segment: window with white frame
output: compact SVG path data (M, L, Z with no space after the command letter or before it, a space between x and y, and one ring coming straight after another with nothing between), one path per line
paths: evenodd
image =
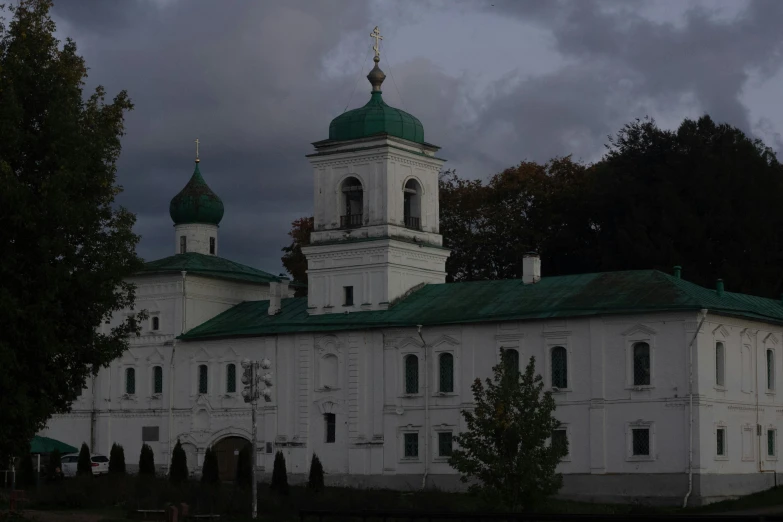
M651 360L650 345L645 342L636 342L632 348L632 374L634 386L649 386L651 383Z
M767 391L775 391L775 374L774 370L775 366L775 362L774 351L771 349L766 349L766 369Z
M551 359L551 371L552 387L562 389L568 388L567 355L567 351L565 347L561 346L557 346L551 349L550 357Z
M136 373L134 368L125 368L125 393L129 395L135 395L136 391Z
M635 427L631 429L632 437L632 456L650 456L651 452L651 435L649 427Z
M654 423L639 420L626 425L627 460L632 461L651 461L655 460L655 436Z
M748 424L742 427L741 438L742 448L742 461L751 461L755 460L755 452L754 439L756 439L756 428L752 425Z
M767 431L767 457L777 457L776 444L776 436L777 430L773 428L769 428Z
M452 393L454 390L454 356L450 353L443 353L438 356L439 364L439 391L445 393Z
M723 342L716 342L715 347L715 360L716 364L715 369L715 380L716 386L722 387L725 386L725 347Z
M198 365L198 394L208 394L208 366L204 364Z
M407 432L403 434L403 457L406 459L418 459L419 455L419 442L418 440L419 436L418 432Z
M236 393L236 365L233 363L231 363L226 366L226 393Z
M501 350L502 362L506 363L510 368L515 369L519 371L520 358L518 349L512 348L503 348L502 346Z
M438 433L438 456L444 458L451 457L453 449L453 433L450 431L442 431Z
M716 430L716 458L727 458L728 454L727 449L727 429L723 426L719 426Z
M413 354L407 354L404 359L404 385L406 394L417 394L419 391L419 370L418 357Z
M162 366L153 366L153 394L162 394L163 388L163 370Z
M552 446L559 446L565 448L565 458L567 458L570 453L567 429L562 427L552 431L551 438L551 442Z

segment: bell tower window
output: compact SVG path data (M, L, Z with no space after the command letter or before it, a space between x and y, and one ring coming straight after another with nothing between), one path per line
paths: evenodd
M183 254L187 252L187 237L183 235L184 236L180 236L180 254Z
M413 179L406 181L403 191L404 195L404 224L406 228L417 230L421 230L421 188L418 182Z
M349 177L343 182L341 190L342 194L342 210L344 213L340 218L340 224L341 228L356 228L362 226L363 200L363 189L361 183L357 178Z
M216 251L216 242L215 237L210 237L209 240L209 252L211 255L215 255Z

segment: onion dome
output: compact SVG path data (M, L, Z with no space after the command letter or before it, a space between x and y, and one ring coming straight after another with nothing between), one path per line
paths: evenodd
M381 85L385 78L385 73L378 67L379 57L377 53L374 58L375 66L367 77L372 86L371 98L365 106L344 113L330 122L329 133L329 140L342 141L358 139L380 134L386 134L418 143L424 143L424 133L422 124L417 118L406 112L387 105L382 98Z
M218 225L224 214L224 205L220 198L208 187L199 170L199 160L197 159L193 175L185 187L170 201L170 215L175 225L186 224L203 224Z

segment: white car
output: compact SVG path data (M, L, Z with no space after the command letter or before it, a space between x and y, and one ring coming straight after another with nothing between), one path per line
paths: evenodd
M64 477L72 477L76 476L78 463L79 453L65 454L61 458L61 467ZM99 475L108 473L109 460L106 456L98 454L93 454L91 457L91 465L93 475Z

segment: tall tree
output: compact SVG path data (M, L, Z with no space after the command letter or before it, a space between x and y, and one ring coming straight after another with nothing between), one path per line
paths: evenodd
M461 411L466 423L466 430L453 438L458 447L453 450L449 463L462 474L461 481L476 480L469 488L482 495L489 504L512 510L529 509L559 490L562 485L562 476L556 472L556 466L567 453L567 443L561 443L562 437L553 438L553 433L561 425L553 416L556 405L549 391L543 392L542 376L535 374L535 360L532 356L524 372L519 372L517 359L502 353L502 363L493 368L494 378L483 383L477 378L472 386L475 409Z
M124 90L109 103L105 102L106 91L101 87L85 99L82 92L87 69L70 38L62 46L54 36L55 25L49 16L50 0L23 0L9 9L13 16L9 24L0 25L0 246L0 312L2 331L0 338L0 365L4 372L0 384L0 454L18 452L52 414L67 411L90 373L96 372L127 349L127 335L139 332L140 312L112 329L100 329L113 312L134 305L134 287L123 280L143 266L134 250L139 238L132 232L135 216L112 203L121 189L116 183L116 162L119 156L124 113L133 107Z
M728 124L717 124L707 115L696 120L685 119L676 131L660 129L653 119L638 120L627 125L609 142L607 155L595 167L595 178L588 198L596 232L595 243L583 251L582 257L591 269L608 270L654 268L669 271L673 265L683 265L683 277L711 288L719 277L726 281L727 290L777 298L783 289L783 275L778 268L783 260L783 214L776 211L783 196L783 169L771 149Z
M281 248L284 253L281 259L284 266L291 275L294 283L298 283L302 286L297 287L295 291L295 297L307 296L307 289L305 285L307 284L307 262L301 247L310 244L310 238L314 225L314 221L313 217L303 217L292 222L292 228L288 234L292 237L292 242L289 246Z

